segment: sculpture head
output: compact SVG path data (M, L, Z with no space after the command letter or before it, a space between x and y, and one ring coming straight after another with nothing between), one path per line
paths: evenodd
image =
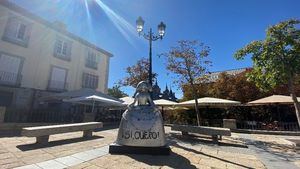
M147 92L147 93L152 91L152 87L145 81L142 81L138 83L136 90L136 92Z

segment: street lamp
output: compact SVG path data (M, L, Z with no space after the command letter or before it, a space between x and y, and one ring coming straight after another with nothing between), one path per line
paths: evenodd
M143 30L145 21L141 18L143 17L138 17L138 19L136 21L137 30L138 34L143 36L143 37L149 41L149 78L148 80L150 85L152 86L152 41L155 41L159 39L162 39L165 33L166 26L162 21L158 26L158 35L156 35L152 32L152 28L151 27L147 35L145 32L144 34Z

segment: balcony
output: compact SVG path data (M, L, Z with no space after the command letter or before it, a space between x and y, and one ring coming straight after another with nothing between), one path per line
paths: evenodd
M68 87L68 83L64 82L66 81L60 81L50 80L49 79L48 84L47 90L56 92L60 92L67 91Z
M0 83L1 85L16 86L20 86L21 84L22 76L21 74L11 73L13 72L0 71Z

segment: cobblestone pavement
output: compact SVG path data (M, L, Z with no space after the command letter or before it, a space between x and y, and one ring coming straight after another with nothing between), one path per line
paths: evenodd
M0 138L0 168L13 168L17 167L38 168L94 168L267 168L269 164L265 160L262 156L258 156L256 152L251 148L247 148L245 142L251 146L254 145L249 140L265 140L267 146L271 146L268 151L275 151L274 145L280 146L289 145L283 140L276 138L274 143L274 136L254 135L250 135L247 141L244 135L232 133L232 137L224 137L219 145L212 144L211 139L203 136L185 137L177 132L170 131L170 128L166 128L167 137L172 150L171 156L130 155L112 155L108 154L108 149L107 145L111 143L115 140L117 133L117 129L113 129L94 132L94 137L88 140L82 139L82 133L80 132L61 134L50 136L50 144L45 147L40 147L34 144L35 138L17 137L4 137ZM292 147L286 146L284 149L276 150L278 154L297 154L298 152L292 149ZM290 158L291 162L296 166L298 162L296 158ZM272 146L267 143L273 143ZM284 142L277 142L279 140Z
M300 139L300 137L298 136L281 136L273 135L249 134L238 134L239 139L245 141L248 146L250 150L252 150L253 154L257 154L257 155L266 166L271 169L274 168L279 168L294 169L300 168L300 150L295 148L291 143L285 139Z

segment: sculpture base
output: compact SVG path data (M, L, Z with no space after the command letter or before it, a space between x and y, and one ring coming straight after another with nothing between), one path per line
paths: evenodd
M170 147L169 146L155 147L145 147L127 146L121 145L114 143L113 143L109 145L109 153L112 154L139 154L156 155L169 155L171 151Z

